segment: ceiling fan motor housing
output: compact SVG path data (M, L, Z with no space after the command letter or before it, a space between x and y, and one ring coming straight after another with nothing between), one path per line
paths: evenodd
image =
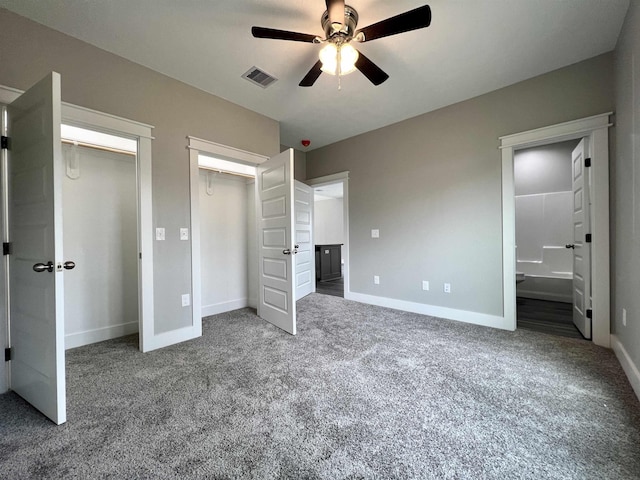
M352 7L345 4L345 15L344 22L341 26L338 24L332 24L329 15L329 10L325 11L321 19L321 24L326 36L327 41L332 41L338 43L345 43L351 40L355 33L358 21L358 12Z

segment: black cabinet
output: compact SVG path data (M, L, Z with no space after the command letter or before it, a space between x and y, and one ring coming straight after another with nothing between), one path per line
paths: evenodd
M340 278L342 274L341 267L341 244L333 244L329 245L315 245L316 263L316 279L322 281Z

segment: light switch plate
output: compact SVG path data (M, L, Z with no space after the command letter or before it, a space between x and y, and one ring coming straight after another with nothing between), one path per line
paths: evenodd
M165 239L165 228L156 228L156 240L159 241L164 241Z
M429 291L429 281L422 281L422 290L427 291Z
M189 229L187 228L180 228L180 240L188 240L189 238Z
M183 307L191 305L190 304L190 294L183 294L182 297L182 305Z
M380 277L376 275L374 277L374 284L378 285L379 283L380 285Z
M372 229L371 232L371 237L374 238L379 238L379 229Z

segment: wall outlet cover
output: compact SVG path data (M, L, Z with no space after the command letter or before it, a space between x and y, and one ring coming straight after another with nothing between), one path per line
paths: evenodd
M379 283L380 285L380 277L376 275L374 277L374 284L378 285Z
M189 238L189 229L187 228L180 228L180 240L188 240Z
M182 306L185 307L190 305L190 294L183 294L182 297Z
M159 241L164 241L165 239L165 228L163 228L159 227L161 228L156 228L156 240Z
M625 326L626 328L627 322L627 312L626 308L623 308L622 311L622 320L623 326Z
M444 292L447 293L451 293L451 284L449 283L444 283Z
M429 291L429 281L422 281L422 290L425 291Z
M378 229L372 229L371 232L371 238L379 238L380 234Z

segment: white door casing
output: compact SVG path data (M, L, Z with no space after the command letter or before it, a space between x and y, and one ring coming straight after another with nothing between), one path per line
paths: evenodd
M612 112L602 114L505 136L499 138L502 160L502 211L503 245L503 329L516 330L516 300L515 277L516 268L515 247L515 219L514 154L515 150L575 139L588 139L589 153L591 160L589 197L591 208L591 232L593 240L591 246L591 279L592 339L595 344L608 348L611 342L610 321L609 206L609 171L608 130L612 125L609 120Z
M66 417L64 322L64 260L63 256L62 233L62 186L63 166L61 159L61 140L60 135L61 111L60 74L51 73L8 106L9 159L9 220L12 249L10 257L10 335L12 347L10 388L57 424L65 423ZM41 272L34 271L37 263Z
M313 215L314 195L313 188L297 180L294 182L295 196L294 212L295 218L295 242L297 253L295 256L295 284L296 290L295 299L298 300L315 291L315 254L313 240Z
M590 233L588 197L589 199L587 175L585 167L585 159L588 155L588 146L583 138L573 151L572 156L573 212L572 216L573 242L573 322L585 338L591 339L591 321L587 316L587 311L590 307L590 282L591 278L590 265L590 244L586 242L586 235Z
M296 334L296 317L295 298L294 223L293 207L294 201L294 184L293 179L294 157L293 149L290 149L275 156L258 166L257 173L256 215L258 224L259 274L258 316L292 334Z

